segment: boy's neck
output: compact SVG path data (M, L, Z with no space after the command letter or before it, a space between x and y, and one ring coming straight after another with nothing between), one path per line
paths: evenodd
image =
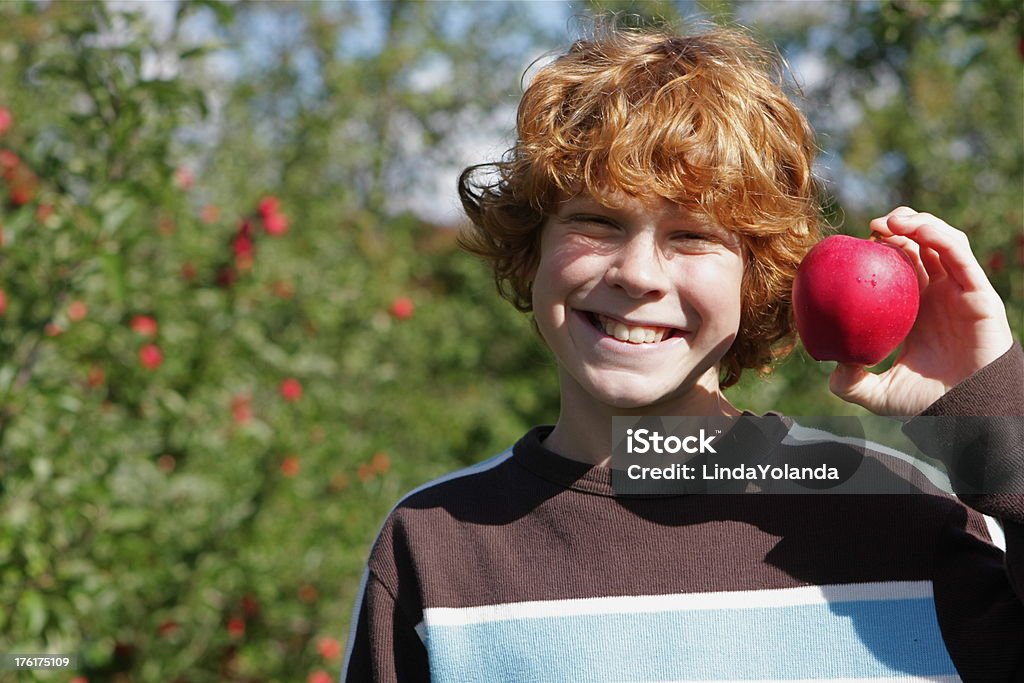
M633 409L618 408L597 402L572 381L562 377L560 414L554 430L543 441L544 447L564 457L603 467L610 466L612 445L612 417L617 416L667 416L737 416L742 414L722 393L717 380L717 368L711 368L687 393L655 404Z

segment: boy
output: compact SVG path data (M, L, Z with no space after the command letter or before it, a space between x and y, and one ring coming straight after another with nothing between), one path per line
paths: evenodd
M971 509L950 496L699 495L616 497L611 485L612 416L638 415L736 416L743 414L722 393L746 369L762 369L792 345L789 294L797 263L820 235L811 129L771 76L771 59L742 33L720 29L689 37L611 30L576 45L537 74L519 105L516 145L489 177L470 167L460 179L460 193L473 226L463 244L492 263L500 291L522 310L532 311L535 326L558 361L562 402L556 426L534 428L505 453L420 488L397 504L374 545L354 621L343 681L422 681L888 680L1007 681L1024 672L1024 508L1021 497L973 495ZM871 222L870 229L908 252L923 285L920 315L893 368L880 375L841 365L830 379L834 393L882 415L1022 414L1024 368L1001 302L959 232L933 216L901 207ZM1019 467L1020 443L998 443L982 456L1002 467ZM1003 518L1008 554L990 545L981 512Z

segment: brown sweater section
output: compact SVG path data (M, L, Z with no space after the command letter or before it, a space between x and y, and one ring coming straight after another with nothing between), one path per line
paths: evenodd
M386 521L369 559L366 591L358 608L347 680L429 680L426 649L414 630L427 608L460 608L547 600L764 590L877 582L931 581L942 639L963 681L1018 681L1024 665L1024 565L1022 559L1024 514L1018 501L981 496L971 501L978 509L1002 514L1008 545L1007 555L990 544L983 515L935 489L909 495L688 495L624 498L613 495L610 471L560 457L541 445L551 427L536 427L503 455L411 494L400 503ZM953 390L922 415L1024 414L1024 372L1017 344L1007 354ZM1018 458L1020 445L991 439L984 457L993 460ZM870 452L869 456L882 468L887 456ZM779 429L777 449L790 448Z
M375 553L371 569L388 585L399 585L397 560L413 558L423 576L445 577L445 581L421 585L422 599L429 606L462 607L509 602L626 595L729 591L882 580L918 580L930 576L933 542L953 510L963 510L954 500L938 495L851 496L785 495L705 495L614 498L607 470L564 459L540 445L550 427L532 429L515 447L512 457L495 469L435 486L408 498L396 512L378 543L388 544L389 552ZM893 551L867 554L861 545L849 541L871 528L874 544ZM983 522L974 526L983 535Z

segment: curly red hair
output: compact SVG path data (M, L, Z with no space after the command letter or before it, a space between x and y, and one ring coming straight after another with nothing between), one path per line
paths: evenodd
M819 187L811 169L816 150L809 122L785 95L780 61L741 30L720 28L682 36L659 30L635 30L607 27L576 43L563 55L537 71L518 108L516 143L499 162L468 167L459 179L460 198L472 225L460 235L459 245L490 263L500 293L522 311L531 311L532 276L538 261L541 229L557 202L584 190L600 198L619 192L642 198L658 196L674 201L739 235L747 253L742 294L740 330L735 341L720 363L720 386L734 385L745 367L767 372L772 361L789 354L794 342L790 294L793 277L801 258L820 237Z

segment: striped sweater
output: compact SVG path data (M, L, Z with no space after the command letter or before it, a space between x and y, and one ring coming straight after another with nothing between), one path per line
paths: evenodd
M1024 681L1024 497L976 495L969 499L972 508L938 491L909 495L694 495L643 497L614 496L609 470L562 458L541 445L551 427L537 427L501 455L423 486L403 499L390 514L373 547L356 607L342 681L542 682L547 681ZM925 414L1024 414L1024 366L1019 346L941 398ZM982 512L1003 518L1007 553L992 545ZM1021 443L1007 443L987 454L1021 469ZM780 419L778 449L792 447L786 422Z

